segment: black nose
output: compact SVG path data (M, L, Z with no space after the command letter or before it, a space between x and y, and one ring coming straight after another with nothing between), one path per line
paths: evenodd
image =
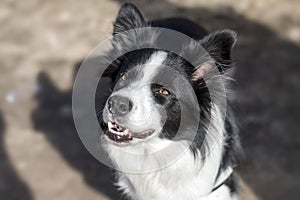
M120 96L113 96L108 99L108 109L110 113L117 115L124 115L130 112L132 108L132 103L128 98Z

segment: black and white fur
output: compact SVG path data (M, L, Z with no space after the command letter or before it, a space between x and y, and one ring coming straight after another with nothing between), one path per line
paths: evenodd
M213 68L219 69L219 77L226 82L228 78L228 71L231 67L231 50L236 40L236 35L233 31L227 30L219 31L209 34L202 28L187 19L166 19L147 23L136 7L131 4L124 4L120 10L114 25L113 38L113 51L117 51L136 42L139 33L125 41L120 39L115 35L132 29L152 26L173 29L189 36L201 44L210 55L209 60L202 61L196 68L181 57L173 53L156 49L142 49L130 52L118 59L104 72L104 76L110 77L114 81L113 90L105 104L101 118L106 133L103 137L103 144L106 151L118 170L117 175L118 179L116 184L125 195L134 200L170 200L179 199L198 200L202 199L213 200L218 199L222 200L237 199L237 183L235 175L232 171L236 164L237 154L241 151L238 134L233 116L229 108L224 119L222 116L219 105L213 103L210 95L217 95L208 90L207 83L204 79L214 82L214 77L209 75ZM179 80L172 83L172 90L165 85L157 84L156 78L164 72L164 66L171 67L190 83L191 89L195 92L199 106L200 123L194 140L190 143L183 139L173 140L177 133L180 121L180 106L178 94L182 97L185 89ZM163 167L165 157L148 157L146 152L154 152L171 143L175 143L174 154L188 148L189 150L175 162L170 165ZM130 168L136 168L147 171L147 166L155 166L160 170L144 173L130 173ZM127 157L119 153L123 151L137 153L143 152L143 157ZM189 53L193 53L194 44L187 44L182 50Z

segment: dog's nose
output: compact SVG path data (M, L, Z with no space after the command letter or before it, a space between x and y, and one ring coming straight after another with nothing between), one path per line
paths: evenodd
M108 108L109 112L115 115L124 115L130 112L132 108L132 103L128 98L120 96L113 96L109 98L108 103Z

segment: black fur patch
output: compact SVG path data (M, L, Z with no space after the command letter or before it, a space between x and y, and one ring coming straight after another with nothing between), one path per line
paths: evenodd
M119 11L118 15L114 24L113 33L113 35L127 31L131 29L140 28L145 26L146 24L144 19L142 15L138 9L132 4L128 3L125 3L121 8Z
M181 115L181 111L180 104L175 94L171 93L168 95L158 94L160 93L156 92L164 86L157 84L152 83L154 84L151 84L151 89L155 102L159 104L161 106L161 110L165 110L167 115L166 118L163 129L159 136L163 138L173 139L176 135L178 131L178 129L180 125Z
M223 31L218 31L207 36L200 40L201 45L209 52L210 56L214 59L217 66L220 72L224 72L231 67L232 60L231 56L231 52L232 48L236 42L236 33L230 30L221 30Z

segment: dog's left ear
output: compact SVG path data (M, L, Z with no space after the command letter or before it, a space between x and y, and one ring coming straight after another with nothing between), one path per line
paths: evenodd
M113 37L112 44L114 48L113 49L110 53L110 54L114 55L118 55L119 54L119 50L124 50L125 53L127 51L123 49L125 49L129 47L130 50L131 45L135 45L136 43L136 38L137 34L135 31L122 34L122 33L133 29L145 27L146 25L145 21L141 13L140 12L133 4L129 3L124 3L121 7L118 13L118 15L114 23L113 30ZM124 59L125 58L121 56L108 66L104 73L103 72L103 76L110 77L113 81L117 78L116 77Z
M119 11L118 15L114 24L113 33L113 35L127 31L131 29L140 28L145 26L146 24L144 19L141 13L140 12L133 4L129 3L124 3L126 4L123 4Z
M225 72L230 68L231 68L232 60L231 54L232 50L233 47L236 42L237 35L234 31L228 30L221 30L223 31L218 31L208 35L201 40L200 41L201 46L207 51L209 55L207 59L206 59L201 63L200 63L193 74L193 80L198 80L202 78L210 72L217 67L217 68L221 74Z

